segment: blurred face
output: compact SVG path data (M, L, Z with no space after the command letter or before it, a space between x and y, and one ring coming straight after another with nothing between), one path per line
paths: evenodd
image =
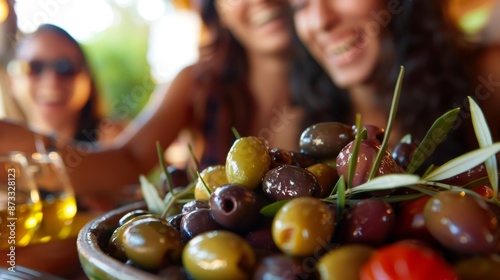
M400 12L402 8L397 6L400 1L362 0L289 0L293 10L296 29L300 39L319 63L329 74L331 78L339 87L348 89L364 83L369 79L377 64L381 50L381 35L388 24L393 14Z
M288 23L287 15L289 10L287 0L216 0L215 4L222 23L239 41L248 51L252 51L266 53L272 53L281 52L288 49L291 37L291 32Z
M88 75L82 68L81 58L76 47L62 37L48 32L42 32L24 42L20 47L17 57L16 70L12 75L12 82L13 94L25 112L30 123L42 125L56 130L70 122L76 123L80 111L88 100L90 96L90 79Z

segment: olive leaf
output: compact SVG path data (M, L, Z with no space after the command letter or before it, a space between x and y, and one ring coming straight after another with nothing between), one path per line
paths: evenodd
M351 194L359 193L368 191L377 190L392 189L400 187L413 185L417 184L422 183L421 179L418 175L408 174L386 174L388 175L383 175L375 178L371 180L352 189L351 190Z
M356 137L353 143L352 149L349 160L348 164L349 166L347 182L348 189L352 187L352 182L355 174L360 144L363 139L366 139L367 135L367 131L366 129L362 129L360 133L356 135Z
M165 162L163 152L164 150L158 140L156 143L158 159L159 159L159 163L162 171L164 174L166 178L166 184L169 191L170 192L172 192L172 185L173 185L171 176L167 169L165 165ZM159 195L163 195L165 194L161 194Z
M482 148L487 147L493 144L491 133L488 125L483 113L481 109L475 101L470 97L468 97L470 107L472 122L479 145ZM489 180L492 187L494 191L494 197L498 197L498 170L496 156L492 156L492 157L486 160L485 164Z
M278 212L281 207L290 201L291 200L280 200L263 207L260 211L260 213L265 216L272 217Z
M336 217L336 221L340 221L343 216L344 208L345 210L346 198L346 187L344 178L341 176L337 184L337 194Z
M385 131L384 138L382 142L381 147L377 154L376 158L369 175L368 180L370 180L374 178L376 174L379 167L381 161L385 154L387 149L390 136L392 129L392 125L396 117L397 111L398 106L401 93L402 83L404 75L404 68L405 67L401 66L399 75L397 80L392 102L388 120Z
M435 169L428 174L422 179L429 181L437 181L446 179L455 176L468 170L484 162L491 157L500 151L500 143L496 143L487 147L474 150L470 152L464 154L449 161Z
M163 213L165 205L164 205L163 201L160 196L156 187L151 183L148 180L144 175L140 175L139 179L142 193L147 206L149 212L159 215Z
M421 165L434 151L437 145L443 141L453 127L459 112L460 108L456 108L447 112L437 119L436 120L428 131L423 139L417 148L411 159L407 169L407 173L412 174L418 169Z

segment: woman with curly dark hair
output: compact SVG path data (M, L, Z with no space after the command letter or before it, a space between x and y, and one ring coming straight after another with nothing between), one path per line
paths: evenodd
M209 43L203 45L199 62L182 70L166 89L153 96L150 104L114 142L96 151L95 147L87 147L79 143L58 145L68 168L76 194L101 194L117 197L115 190L138 182L139 174L148 172L159 163L156 148L157 140L165 149L173 142L181 131L187 130L195 135L194 150L200 162L199 171L210 165L224 164L229 150L235 139L231 128L235 127L241 136L251 135L265 137L270 146L291 149L297 147L300 133L301 110L292 106L289 79L292 34L290 12L287 0L204 0L198 3ZM10 123L0 122L0 132L10 131L8 135L0 133L0 149L25 150L32 145L32 133Z
M467 44L448 17L445 1L377 0L349 1L321 0L290 0L298 37L305 47L294 66L294 98L307 108L305 122L322 120L324 114L333 114L338 121L354 123L355 114L360 113L363 123L385 127L396 82L401 66L406 68L397 119L390 144L392 148L403 135L411 133L415 141L421 140L436 118L452 108L467 105L467 96L472 96L484 103L498 103L499 87L495 88L497 95L491 94L487 97L477 90L479 70L476 63L481 57L480 49ZM445 144L436 149L441 153L435 160L441 161L460 154L476 145L466 108ZM498 117L490 116L491 110L487 111L492 131L498 141ZM334 88L330 87L328 79L334 82Z

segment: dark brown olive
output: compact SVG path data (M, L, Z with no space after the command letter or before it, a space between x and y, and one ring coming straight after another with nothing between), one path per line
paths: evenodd
M339 178L338 174L335 168L333 168L328 165L324 163L320 163L313 165L306 168L308 170L313 174L314 174L318 182L320 190L317 197L322 198L328 197L333 189Z
M182 219L185 214L184 213L180 213L173 216L167 218L168 223L175 229L179 232L180 232L181 224Z
M217 222L226 228L236 231L244 231L254 227L259 220L260 216L260 209L258 199L254 191L242 185L236 184L227 184L215 190L210 197L210 207L212 215Z
M305 279L315 279L314 270L311 269L311 264L303 262L296 258L291 257L283 254L278 254L265 257L258 262L252 280L279 279L290 280Z
M171 179L172 187L171 185L172 188L185 187L190 183L190 180L188 175L186 171L177 167L173 165L171 165L167 167L167 171ZM161 183L162 181L165 192L169 191L167 179L165 174L162 172L160 175Z
M183 241L186 243L194 237L201 233L214 230L224 229L224 227L215 221L211 213L211 209L197 209L187 214L186 213L182 219L181 218L180 233Z
M268 171L263 178L262 187L264 193L272 200L283 200L298 197L311 196L315 196L319 195L320 189L317 179L311 172L304 168L291 165L284 165Z
M377 199L371 198L363 200L347 209L343 218L339 224L337 233L334 238L340 243L353 243L374 246L380 245L387 240L394 226L395 218L395 214L391 205L384 201Z
M253 229L246 234L245 238L250 245L255 249L260 249L268 251L280 252L278 248L274 242L272 235L272 224L273 223L269 222L262 225L257 228Z
M209 202L206 200L191 200L183 205L182 208L182 213L186 214L195 210L204 208L205 209L209 209L210 207Z
M405 170L406 170L418 146L412 143L400 142L394 147L392 154L393 157L395 161L399 166Z
M300 137L299 147L301 152L305 154L320 158L324 158L335 157L344 147L346 145L353 140L355 136L355 132L352 127L346 124L338 122L322 122L308 127L303 132Z
M305 153L295 152L291 151L290 153L292 158L292 165L298 166L304 168L306 168L319 162L317 158L304 154Z
M445 247L455 252L464 253L491 253L495 251L500 241L500 222L485 200L479 197L462 192L442 191L437 194L428 201L424 209L424 217L427 227L432 235Z
M381 146L375 144L373 141L363 140L360 143L357 164L356 163L355 173L353 178L351 187L355 187L364 183L368 180L373 165ZM352 146L354 142L350 142L339 154L336 161L337 165L337 173L345 178L348 178L349 165L353 147ZM386 174L402 173L401 168L396 163L390 153L386 151L380 163L375 176Z
M270 159L271 157L271 162L270 169L272 169L282 165L291 165L292 163L292 156L290 152L290 151L284 149L278 148L271 148L269 151Z

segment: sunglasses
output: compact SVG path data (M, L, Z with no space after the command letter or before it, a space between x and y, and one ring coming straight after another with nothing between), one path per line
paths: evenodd
M58 76L63 77L72 77L81 71L81 67L68 59L59 59L52 61L45 61L37 60L29 61L15 60L8 64L8 70L10 74L21 74L28 75L33 77L37 77L41 75L44 71L49 70L53 70Z

